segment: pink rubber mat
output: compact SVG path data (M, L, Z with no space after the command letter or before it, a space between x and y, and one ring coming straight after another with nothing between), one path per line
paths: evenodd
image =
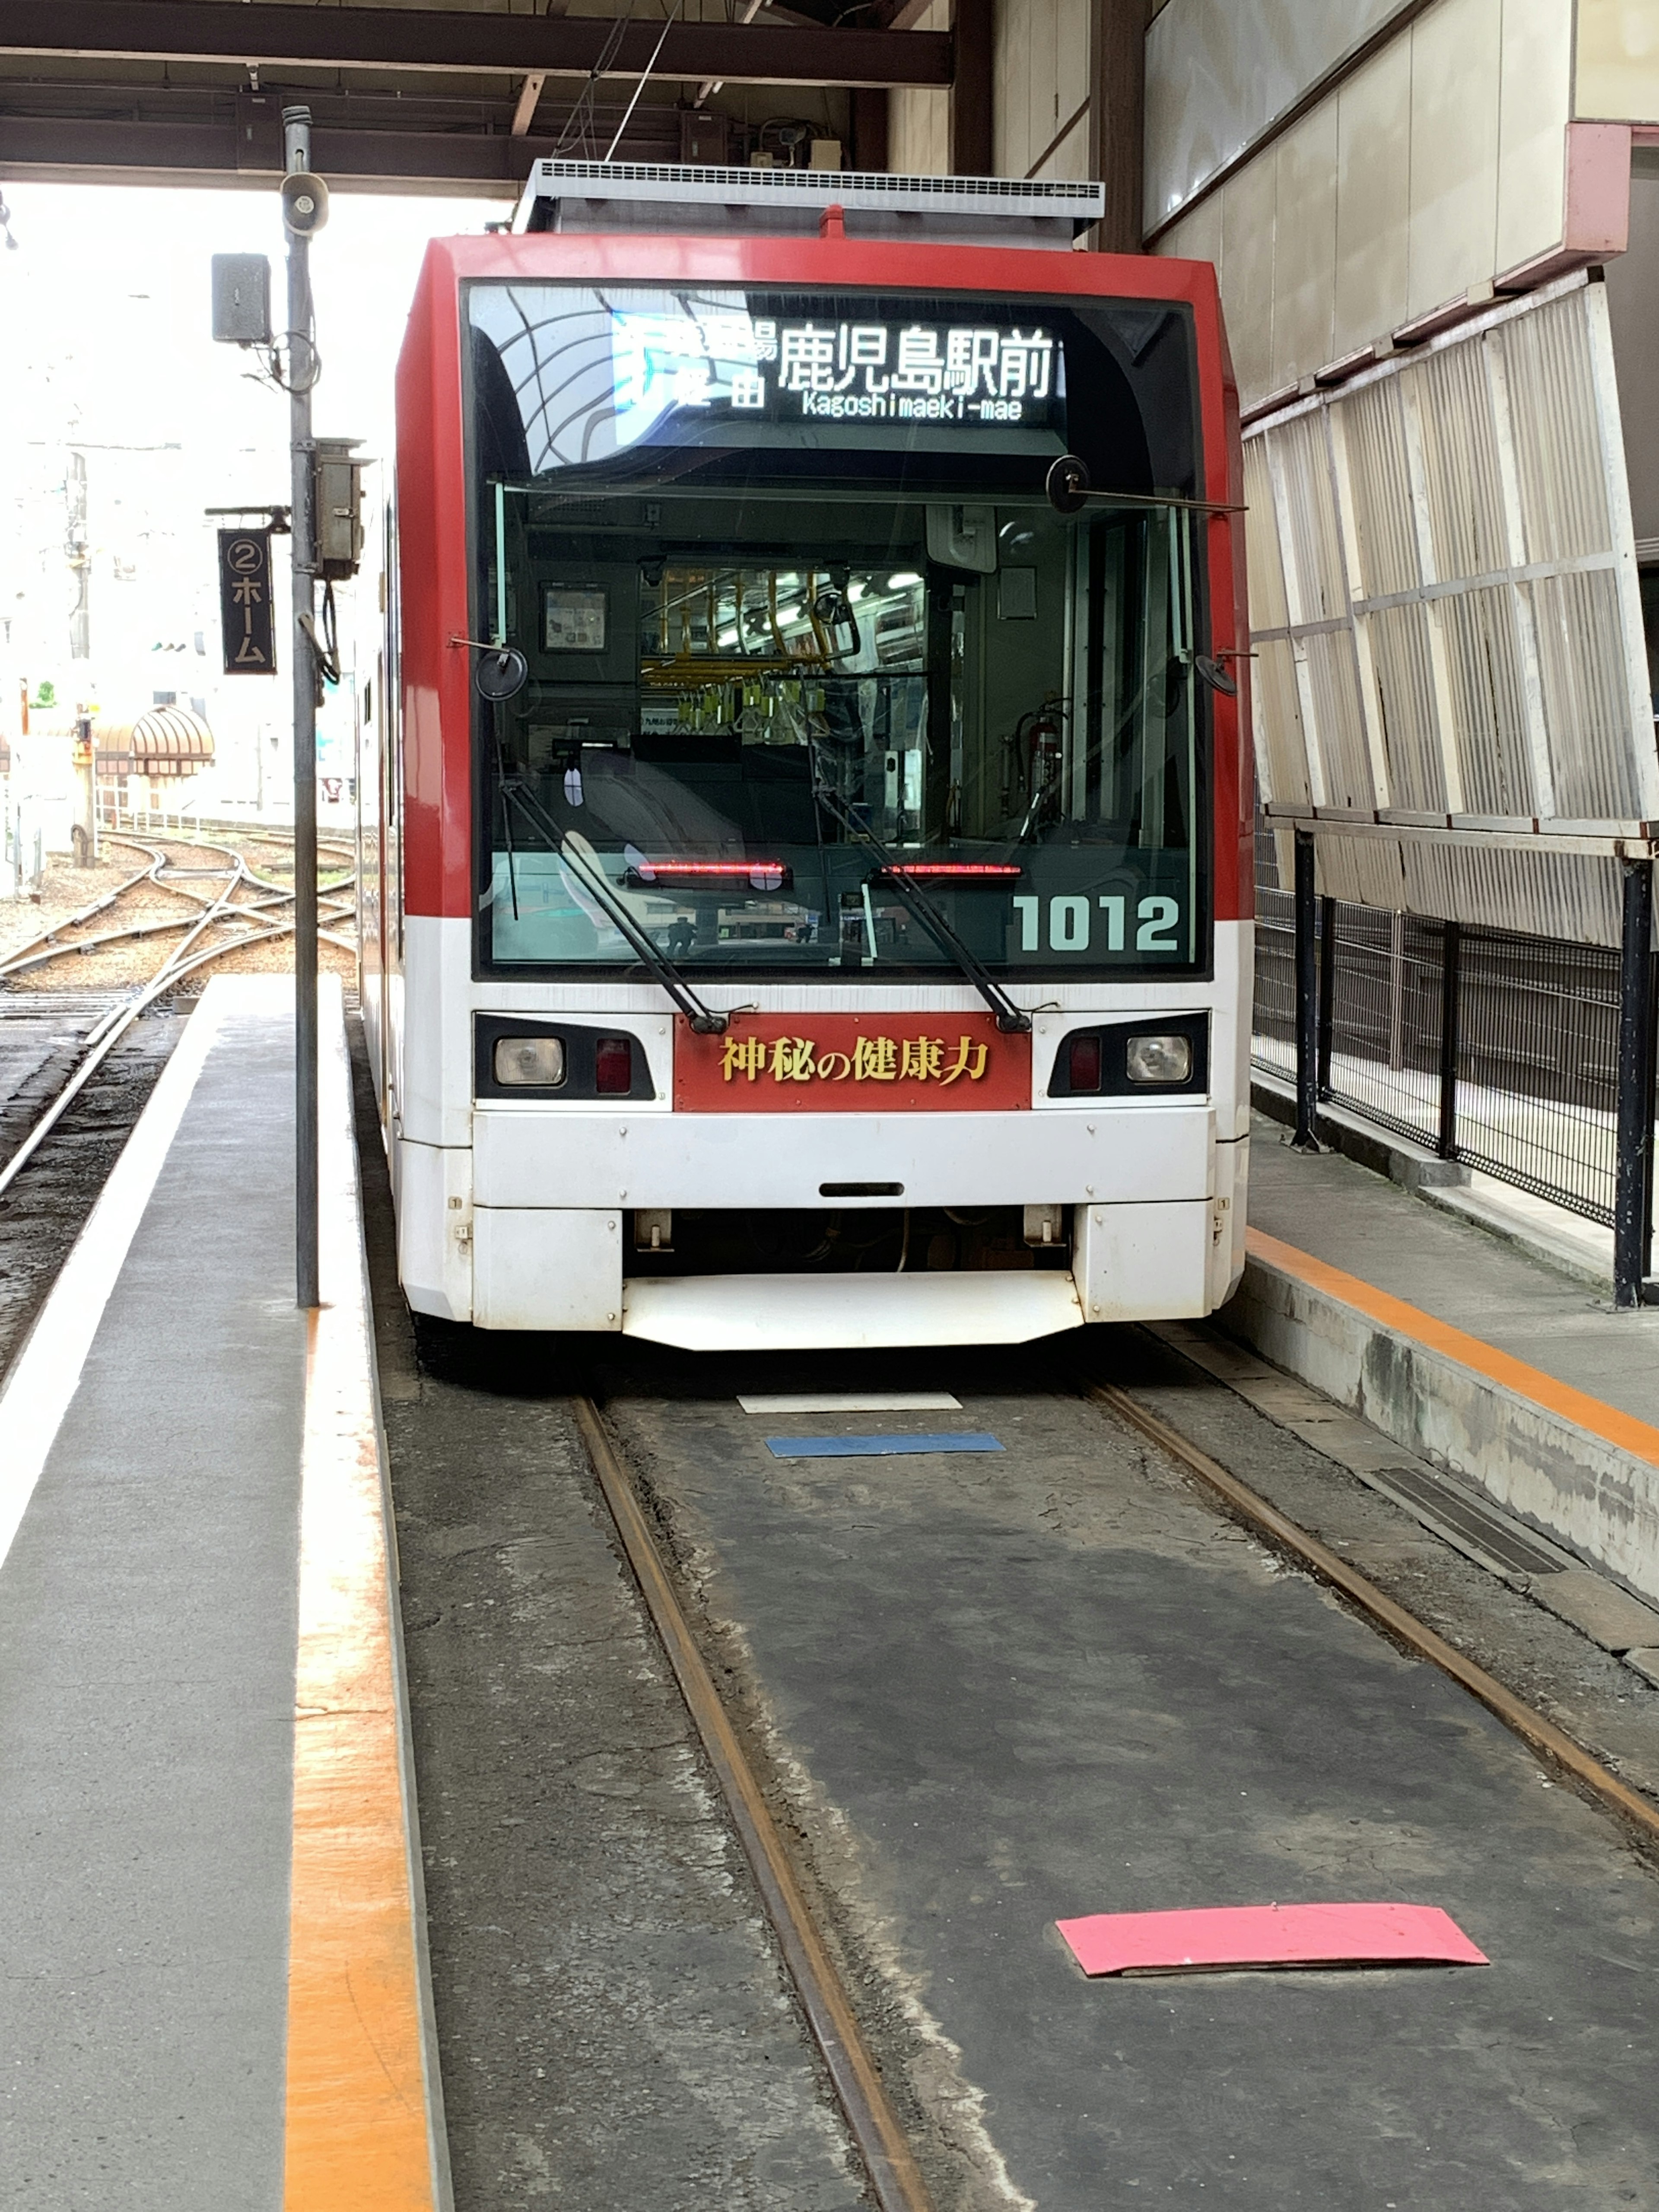
M1384 1903L1323 1903L1097 1915L1056 1922L1056 1926L1086 1975L1329 1965L1435 1964L1485 1965L1490 1962L1445 1912L1437 1907Z

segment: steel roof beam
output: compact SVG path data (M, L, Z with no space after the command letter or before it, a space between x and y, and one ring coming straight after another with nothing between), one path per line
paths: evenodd
M63 118L53 115L0 115L0 168L15 179L33 174L94 181L102 172L145 173L142 180L269 185L281 173L262 148L252 158L234 118L182 113L174 118ZM464 131L320 127L313 131L313 158L333 187L411 191L477 189L512 203L536 161L553 153L555 139ZM665 161L679 156L678 115L641 109L621 143L618 159Z
M0 54L86 60L142 60L301 68L316 67L587 77L617 27L614 19L356 6L322 7L221 0L0 0ZM669 27L654 73L659 78L739 84L941 88L952 82L952 40L950 33L775 24L678 21ZM605 74L638 77L649 65L663 26L644 20L625 25Z

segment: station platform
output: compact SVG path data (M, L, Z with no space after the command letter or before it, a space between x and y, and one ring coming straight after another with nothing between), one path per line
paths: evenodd
M424 1955L424 1925L340 991L322 979L321 1152L323 1308L309 1316L294 1306L292 979L260 975L210 981L10 1373L0 1404L0 2199L59 2212L118 2203L137 2212L441 2212L449 2197Z
M1425 1200L1337 1151L1297 1153L1284 1127L1258 1112L1253 1127L1247 1267L1240 1291L1218 1318L1223 1328L1428 1463L1472 1480L1498 1503L1650 1602L1659 1602L1659 1309L1619 1311L1587 1269L1553 1262L1542 1240L1505 1234Z

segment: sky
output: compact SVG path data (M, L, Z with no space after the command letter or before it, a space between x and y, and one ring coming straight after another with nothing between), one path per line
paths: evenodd
M7 183L15 252L0 247L0 734L15 730L18 684L52 682L60 702L94 704L106 722L131 721L161 690L206 702L228 773L241 748L263 744L278 752L288 710L287 677L225 678L220 672L214 533L205 507L288 501L288 398L252 376L255 359L210 337L210 260L216 252L264 252L271 261L273 317L280 323L285 246L276 191ZM477 231L511 213L503 200L337 194L311 252L321 374L313 398L319 434L358 436L373 460L392 456L393 372L423 248L429 237ZM91 556L91 661L71 661L68 621L76 585L66 559L65 471L71 446L85 452Z

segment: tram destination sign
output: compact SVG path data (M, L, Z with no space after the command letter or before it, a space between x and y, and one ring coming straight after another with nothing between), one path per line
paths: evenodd
M529 472L594 465L643 446L696 444L758 448L864 446L1014 453L1063 449L1066 436L1066 356L1074 317L1039 300L690 286L675 289L488 281L468 286L466 312L472 329L487 339L505 376L475 392L474 405L504 406L508 386L520 420Z
M222 530L217 532L224 672L228 674L271 674L276 671L270 527L247 529Z
M963 429L1063 427L1063 373L1057 335L1042 323L867 318L833 313L790 316L746 308L613 308L612 345L619 444L652 434L669 417L783 425L823 422L951 424Z

